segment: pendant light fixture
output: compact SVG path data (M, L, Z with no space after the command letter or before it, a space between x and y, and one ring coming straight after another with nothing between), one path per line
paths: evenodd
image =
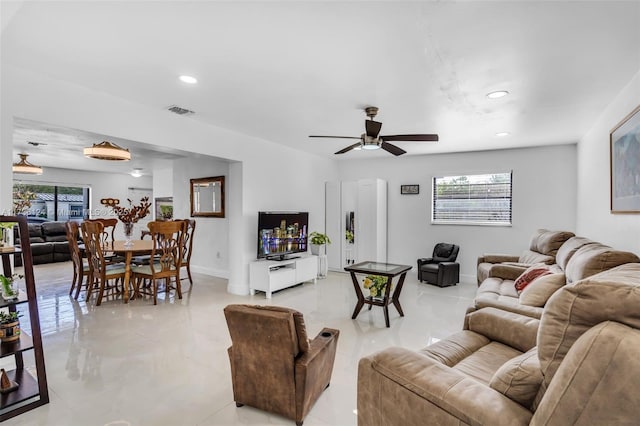
M104 141L98 144L95 144L91 147L84 148L84 156L90 158L113 161L128 161L132 158L129 150L107 141Z
M28 154L18 154L21 159L19 163L13 163L13 173L41 175L43 172L43 168L32 164L27 161Z

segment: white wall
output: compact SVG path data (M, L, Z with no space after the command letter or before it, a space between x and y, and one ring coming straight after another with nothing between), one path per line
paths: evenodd
M640 254L640 214L611 214L610 209L610 143L609 133L617 124L640 104L640 70L636 75L605 110L590 130L579 142L577 152L578 175L577 220L577 229L580 234L620 249L634 252Z
M229 227L228 210L225 210L225 218L195 217L196 225L191 262L191 268L193 272L204 273L210 275L228 278L229 274L228 267L229 249ZM173 161L173 187L175 188L173 197L174 213L174 218L190 218L190 179L217 176L225 176L225 208L235 195L228 192L229 172L228 163L220 160L202 158L186 158Z
M230 167L230 186L237 197L230 210L229 225L234 241L229 243L229 290L234 293L247 294L249 290L248 279L248 263L256 257L257 211L262 210L302 210L310 212L310 227L320 229L324 222L324 182L335 178L337 171L336 161L309 154L268 141L199 122L196 117L181 117L164 110L164 105L151 106L139 104L67 82L52 79L40 74L2 64L1 79L0 142L2 146L0 162L0 210L11 208L11 149L13 117L19 117L166 147L179 147L184 150L240 162Z
M575 231L576 194L576 175L575 145L465 153L401 157L388 156L380 159L340 161L340 178L344 181L377 177L388 181L388 262L415 265L418 257L430 257L436 242L448 242L460 245L459 260L464 281L475 281L477 256L485 252L519 254L527 247L532 233L539 228ZM513 227L434 225L430 224L431 210L431 181L434 176L507 172L513 169ZM420 184L419 195L400 195L401 184Z

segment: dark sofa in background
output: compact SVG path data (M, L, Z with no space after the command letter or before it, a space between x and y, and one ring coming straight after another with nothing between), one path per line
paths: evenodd
M29 223L28 225L33 261L34 264L40 264L67 261L71 259L66 235L65 222L60 222L50 221L52 222L34 223ZM14 230L14 240L17 246L21 245L17 233L17 226ZM15 262L16 266L21 266L22 262L20 256L15 256Z

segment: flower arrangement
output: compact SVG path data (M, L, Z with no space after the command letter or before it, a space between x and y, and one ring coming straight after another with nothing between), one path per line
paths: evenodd
M120 220L124 223L134 223L148 215L151 204L149 201L149 197L146 196L141 199L139 204L134 206L132 203L131 199L127 199L130 207L123 207L116 205L112 207L114 211Z
M19 214L27 212L31 206L33 201L37 198L36 194L32 191L28 189L25 185L20 185L18 184L13 186L13 209L15 214Z
M363 279L364 288L369 290L371 297L383 297L385 290L387 282L387 277L376 275L368 275Z
M17 280L22 279L24 275L14 274L9 277L0 274L1 293L3 298L6 300L9 300L17 298L19 293L17 284Z

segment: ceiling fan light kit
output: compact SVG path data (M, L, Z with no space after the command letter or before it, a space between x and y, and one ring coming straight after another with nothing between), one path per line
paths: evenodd
M84 148L84 156L90 158L112 161L128 161L132 158L129 150L121 147L116 144L113 144L107 141L104 141L98 144L95 144L91 147Z
M12 169L13 173L26 174L41 175L43 172L43 168L32 164L27 161L28 154L19 154L21 160L17 163L13 163Z
M354 150L371 150L382 149L396 156L406 153L406 151L399 147L387 142L391 141L438 142L438 134L419 134L397 135L380 135L382 123L373 120L377 114L379 108L371 106L365 108L364 111L369 120L365 120L365 132L360 137L338 136L328 136L310 135L311 138L329 138L352 139L360 140L360 142L350 145L335 153L336 154L342 154Z

